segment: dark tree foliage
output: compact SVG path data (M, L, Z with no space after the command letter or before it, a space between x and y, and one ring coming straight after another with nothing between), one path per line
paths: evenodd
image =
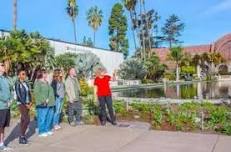
M178 16L177 16L173 14L174 15L172 15L167 19L165 24L163 28L162 29L163 34L164 36L164 40L169 43L169 47L172 48L172 45L175 44L179 43L181 41L178 39L181 35L182 30L183 31L185 26L184 23L182 23Z
M111 14L109 21L109 30L110 42L109 46L111 50L123 53L125 58L128 56L128 50L129 46L127 36L127 19L125 15L124 14L124 10L123 5L119 4L121 3L117 3L113 6Z

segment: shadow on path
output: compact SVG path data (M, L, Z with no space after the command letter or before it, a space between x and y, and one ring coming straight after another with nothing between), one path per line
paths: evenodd
M20 125L18 122L17 124L5 140L5 144L7 145L13 141L17 139L18 139L18 138L20 135ZM27 133L26 134L27 139L31 138L36 132L36 130L37 124L35 120L34 120L30 122Z

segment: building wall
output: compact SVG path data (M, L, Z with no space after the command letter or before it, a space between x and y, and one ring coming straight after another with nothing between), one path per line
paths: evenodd
M119 69L119 66L124 60L123 54L121 53L108 50L99 48L95 48L78 45L72 43L59 40L49 39L48 40L50 43L51 47L53 47L55 51L55 55L57 55L69 52L74 53L86 53L90 52L96 55L100 60L106 69L107 69L108 73L112 75L115 71ZM9 31L1 30L0 31L0 37L4 36L9 35Z
M115 52L108 50L96 48L88 47L65 42L53 40L49 40L50 44L55 50L56 55L62 54L67 52L76 53L86 53L90 52L96 55L100 60L104 66L107 70L109 74L113 74L115 71L119 69L119 65L124 61L123 54L118 52Z

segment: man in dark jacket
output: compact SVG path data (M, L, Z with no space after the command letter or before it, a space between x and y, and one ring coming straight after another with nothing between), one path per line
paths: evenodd
M19 138L19 144L27 144L28 142L25 136L26 131L30 122L30 118L29 111L31 107L31 94L30 87L26 81L25 81L27 77L26 72L25 70L20 70L18 73L18 79L15 84L15 89L17 97L17 101L20 113L21 113L21 124L20 122L21 135Z

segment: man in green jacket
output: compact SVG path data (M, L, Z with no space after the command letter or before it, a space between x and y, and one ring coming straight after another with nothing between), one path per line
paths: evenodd
M68 76L65 82L65 88L67 95L67 99L69 103L68 108L68 120L71 126L74 126L83 124L82 120L81 122L82 110L82 105L80 97L80 86L79 82L77 78L76 70L73 68L72 67L69 71Z
M10 123L10 108L9 108L12 97L11 95L10 86L9 80L4 76L5 72L5 67L4 63L0 61L0 151L4 151L8 149L4 144L4 135L5 127L8 127Z

